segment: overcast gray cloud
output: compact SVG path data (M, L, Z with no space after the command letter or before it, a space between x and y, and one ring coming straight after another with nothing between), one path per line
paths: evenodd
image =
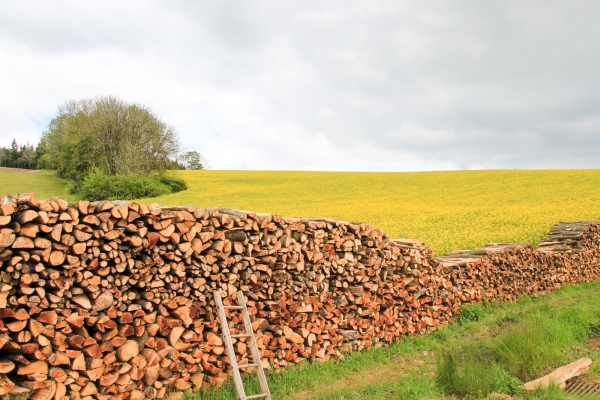
M69 100L110 94L149 106L177 129L187 149L203 152L215 169L408 170L491 168L600 168L600 78L600 4L596 1L412 1L235 1L199 2L103 1L20 1L0 2L0 145L8 145L13 137L35 143L59 104Z

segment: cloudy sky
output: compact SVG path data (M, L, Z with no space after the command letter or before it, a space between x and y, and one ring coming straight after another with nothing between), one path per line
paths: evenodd
M145 104L177 130L186 148L201 152L215 169L276 169L374 171L521 168L600 168L600 4L597 0L581 1L306 1L44 1L1 1L0 7L0 146L6 146L14 139L36 143L60 104L70 100L113 94L126 101Z

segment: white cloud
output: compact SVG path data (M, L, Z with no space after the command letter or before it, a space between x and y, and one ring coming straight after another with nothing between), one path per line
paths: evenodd
M0 5L0 85L5 95L0 98L0 145L7 145L14 138L35 143L58 105L68 100L111 94L152 107L165 121L175 126L188 148L202 152L216 169L414 170L488 168L575 168L600 167L596 154L600 149L600 83L596 78L600 55L596 50L600 44L600 5L592 0L575 3L523 1L493 2L321 2L229 1L212 3L146 1L85 3L65 0L51 3L39 1L5 2Z

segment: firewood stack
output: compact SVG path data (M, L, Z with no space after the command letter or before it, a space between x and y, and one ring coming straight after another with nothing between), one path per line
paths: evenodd
M600 225L595 220L569 223L560 223L552 227L548 236L541 241L537 250L528 243L489 243L483 248L475 250L458 250L446 256L437 258L452 281L454 291L463 302L477 302L483 299L514 300L523 294L549 293L559 288L564 284L574 284L596 280L600 272Z
M227 209L199 209L191 207L163 207L116 201L67 203L61 200L39 201L32 196L3 197L0 201L0 394L20 399L135 399L167 397L170 388L190 390L227 381L231 371L220 332L212 291L220 290L226 304L231 304L236 290L244 291L264 366L277 368L307 360L325 360L342 357L342 353L390 343L403 335L430 331L450 320L463 303L490 297L513 300L518 294L554 290L557 284L596 279L593 259L598 251L598 224L578 227L583 245L562 250L534 251L531 246L496 245L479 254L458 253L438 260L422 241L388 238L383 231L366 224L326 219L285 219L278 216ZM234 343L240 360L249 356L245 337ZM236 334L242 327L240 316L232 315L231 332Z
M254 329L266 366L280 367L307 359L322 360L340 357L342 352L368 348L375 342L389 342L406 333L423 332L449 320L461 303L444 289L451 284L440 278L441 270L422 241L389 240L384 232L369 225L331 220L284 219L278 216L225 209L167 208L122 202L79 202L70 207L62 200L38 201L32 196L2 198L0 215L0 298L1 368L0 393L22 398L164 398L169 386L181 390L222 383L229 378L230 370L218 325L212 291L219 288L228 302L239 288L247 295L249 311L254 315ZM247 357L244 338L235 344L242 357ZM242 327L234 317L233 334Z

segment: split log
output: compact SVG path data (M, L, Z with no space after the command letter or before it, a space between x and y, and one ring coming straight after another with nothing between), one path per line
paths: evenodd
M582 359L561 367L542 377L533 381L526 383L523 387L526 391L531 391L535 390L539 387L545 388L552 384L556 384L562 388L566 387L566 381L583 373L590 369L592 364L592 360L588 358L582 358Z

